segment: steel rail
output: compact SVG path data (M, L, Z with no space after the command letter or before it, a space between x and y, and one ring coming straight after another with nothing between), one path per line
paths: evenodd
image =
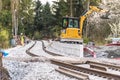
M47 50L45 46L43 41L41 41L42 43L42 49L47 53L53 56L64 56L59 54L58 54ZM37 42L36 40L35 43L30 47L26 50L26 53L29 55L33 57L40 57L40 56L35 54L29 51L35 46L35 45Z
M110 69L115 70L120 70L120 65L116 65L103 63L99 62L91 61L86 61L87 65L88 64L101 65L107 67Z
M39 56L29 51L35 46L36 42L35 40L35 43L30 47L26 50L26 53L31 56L34 57L39 57Z
M74 70L72 70L68 68L62 67L60 67L55 70L66 75L74 77L80 80L89 80L89 79L88 75L86 75L82 73L78 72Z
M56 64L60 66L68 68L74 70L78 71L92 75L93 75L106 78L111 80L112 79L116 80L120 80L120 75L115 74L106 72L104 71L99 70L95 69L87 68L79 66L76 66L69 63L63 62L56 60L52 60L50 61L54 64Z
M53 56L64 56L59 54L58 54L47 50L45 46L43 41L41 41L42 43L42 47L45 52Z
M92 64L92 66L91 67L93 67L94 64L94 68L98 68L98 69L93 69L93 68L85 68L85 67L75 66L76 65L70 64L71 63L61 62L61 61L57 61L57 60L51 60L52 61L52 63L58 64L56 64L63 67L82 72L82 73L85 73L90 75L95 75L100 77L108 78L108 79L120 80L119 78L120 78L120 75L117 74L113 74L113 73L106 72L104 70L102 71L101 69L104 69L102 68L100 69L99 65L100 66L100 64L97 64L97 62L88 61L86 62L87 64ZM48 51L46 48L44 44L44 42L42 42L42 47L44 51L47 52L49 54L54 56L61 56L61 55ZM36 44L36 42L30 48L28 48L28 50L26 50L27 54L29 54L30 56L33 56L33 57L40 57L40 56L36 55L34 53L32 53L30 51L31 48L34 47L35 44ZM112 65L112 67L109 68L115 68L115 69L120 69L120 66L117 66L117 65ZM108 66L111 66L111 64L104 64L104 65L102 65L103 63L101 63L101 66L105 66L106 67L107 66L108 67ZM59 70L62 70L59 68ZM100 70L98 70L99 68ZM96 63L96 64L95 64ZM63 70L63 69L62 69Z
M95 64L89 64L90 66L90 68L99 69L97 70L107 71L107 68L104 66L99 65Z

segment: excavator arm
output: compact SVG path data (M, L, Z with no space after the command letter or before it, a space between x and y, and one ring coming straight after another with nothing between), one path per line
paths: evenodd
M91 14L93 13L91 12L107 12L107 10L104 10L95 6L90 6L89 8L91 9L84 14L85 15L80 16L80 32L82 38L82 36L83 24L86 18Z

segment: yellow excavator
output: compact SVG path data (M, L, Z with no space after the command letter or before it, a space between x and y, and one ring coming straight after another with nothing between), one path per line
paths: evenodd
M93 12L106 12L106 10L104 10L95 6L91 6L88 8L90 8L86 13L81 16L79 17L81 18L73 17L67 17L69 16L63 17L62 23L62 27L65 29L61 30L60 38L60 41L65 42L72 42L83 43L82 35L83 29L83 24L86 18Z

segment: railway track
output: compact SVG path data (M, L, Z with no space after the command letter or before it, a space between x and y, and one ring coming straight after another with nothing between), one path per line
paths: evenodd
M41 41L42 43L42 49L47 53L53 56L64 56L59 54L52 52L51 52L47 50L46 49L46 48L43 41ZM31 56L34 57L40 57L40 56L35 54L29 51L35 46L36 42L35 40L35 42L31 47L26 50L26 53Z
M92 61L88 61L85 63L90 64L102 66L105 68L111 69L116 71L120 71L120 65L109 64L98 62Z
M51 62L54 64L58 65L58 68L56 68L56 72L57 71L66 75L74 77L80 80L91 80L89 76L96 76L98 77L98 80L99 80L99 78L102 78L107 80L120 80L119 77L120 79L120 75L119 74L115 74L107 70L118 71L120 74L120 65L115 65L107 63L98 62L92 61L85 61L87 62L83 63L83 65L85 64L90 66L88 67L80 66L77 64L78 65L74 64L73 64L69 62L64 62L56 60L51 59ZM45 52L51 55L56 56L61 56L63 55L59 55L59 54L48 51L47 51L43 41L42 42L42 47ZM30 56L37 57L41 57L37 55L34 55L36 54L30 52L30 48L31 49L35 46L36 42L27 50L26 49L27 54L29 54ZM80 65L82 65L81 63Z
M35 40L35 43L30 47L26 50L26 53L31 56L34 57L39 57L39 56L29 51L35 46L36 42Z
M56 56L64 56L59 54L58 54L47 50L45 46L43 41L41 41L42 43L42 47L45 52L51 55Z
M96 68L89 67L91 68L89 68L81 66L74 65L69 63L56 60L51 60L52 63L58 65L59 67L60 68L56 69L58 71L67 75L68 75L68 72L67 74L65 69L64 71L64 67L66 69L72 70L73 71L69 72L69 74L73 73L74 73L75 70L76 74L77 74L81 73L82 75L85 74L86 75L86 78L82 78L82 77L78 79L87 80L87 79L90 80L87 76L93 75L94 76L95 76L109 80L120 80L119 77L120 79L120 75L119 74L115 74L107 71L105 70L101 70L105 68L102 67L94 64L94 67L98 67ZM77 78L79 77L73 76Z
M57 71L66 75L74 77L80 80L91 80L90 76L93 75L91 76L96 76L98 77L98 80L99 80L100 77L101 78L109 80L120 80L120 65L116 65L111 63L111 64L106 62L106 63L91 61L86 61L86 62L79 65L79 64L75 64L73 63L72 65L72 62L64 62L57 60L50 59L52 60L50 61L54 64L58 65L58 68L54 69ZM33 53L29 51L34 47L37 42L35 40L35 43L30 47L26 50L26 53L31 56L35 58L34 59L30 58L31 59L24 59L25 62L30 62L28 61L35 62L39 62L40 60L39 58L42 56L37 55L34 53ZM0 73L0 80L9 80L8 77L9 75L6 69L2 67L0 67L0 69L2 73ZM46 48L46 46L45 46L43 41L41 41L42 43L42 47L45 52L56 57L57 56L65 57L62 55L60 55L56 53L48 51ZM116 74L110 71L114 71L119 72L119 73ZM88 67L81 66L81 65L85 65L83 64L90 66ZM97 79L93 79L96 80L97 80Z
M2 56L0 52L0 80L12 80L6 68L3 67L2 60ZM27 58L23 60L22 58L15 58L11 57L13 58L9 57L10 58L6 58L4 59L11 60L15 60L28 62L27 61L31 62L29 61L33 62L37 61L35 62L39 61L40 61L40 60L36 58L32 59L27 59ZM38 57L40 56L36 55L35 54L30 52L30 48L31 49L35 46L36 42L35 40L35 42L31 47L26 50L26 53L31 56L34 57Z
M23 59L23 58L13 58L13 57L7 57L7 58L3 58L7 60L17 60L17 61L22 61L22 62L41 62L44 59L43 56L42 57L38 55L36 55L36 54L29 51L36 45L37 41L35 41L35 43L30 47L26 51L27 54L30 55L32 58L25 58ZM3 65L2 65L2 56L0 52L0 80L11 80L10 76L6 68L3 67ZM46 48L44 44L43 41L41 41L42 42L42 47L44 51L47 53L54 56L63 56L46 50ZM45 61L49 61L45 58ZM41 58L40 58L41 57ZM40 58L40 59L39 58ZM42 59L42 60L41 59Z

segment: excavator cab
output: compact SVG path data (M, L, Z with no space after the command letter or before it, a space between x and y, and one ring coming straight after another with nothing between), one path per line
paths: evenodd
M64 17L62 21L62 27L65 28L79 28L79 18L71 17Z

